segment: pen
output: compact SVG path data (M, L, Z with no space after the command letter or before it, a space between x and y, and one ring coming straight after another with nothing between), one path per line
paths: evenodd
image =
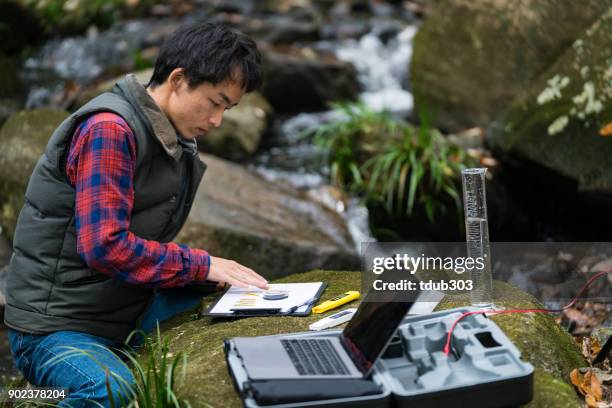
M360 296L359 291L348 291L330 300L324 302L317 306L312 309L313 313L322 313L340 306L359 298Z
M301 304L294 306L290 307L282 312L285 314L290 314L294 312L299 308L300 308L304 306L308 306L316 302L317 298L316 297L312 297L314 298L311 298Z

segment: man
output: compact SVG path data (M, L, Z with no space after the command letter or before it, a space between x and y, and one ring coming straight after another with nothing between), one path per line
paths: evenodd
M161 48L150 83L145 88L130 74L115 85L112 92L96 97L64 121L53 134L30 179L14 237L14 250L9 267L5 323L9 328L9 340L16 365L28 380L38 386L68 388L70 394L59 406L110 406L112 397L116 405L130 396L119 377L131 384L135 379L113 351L135 327L146 331L180 311L195 307L202 293L187 288L208 282L267 289L267 281L252 270L233 261L211 256L206 251L171 242L184 224L205 169L197 154L195 139L221 124L224 111L238 104L243 94L259 87L261 83L261 57L253 40L225 25L202 23L180 28L170 36ZM56 357L66 351L66 346L73 346L95 354L97 362L84 354L62 358ZM107 391L106 367L110 375L111 396Z

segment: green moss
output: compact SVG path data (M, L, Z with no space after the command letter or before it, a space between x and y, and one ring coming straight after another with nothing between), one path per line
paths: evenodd
M436 124L453 131L473 126L485 126L502 112L506 107L562 54L564 50L610 7L608 2L591 2L587 8L579 2L565 2L561 0L498 1L482 0L440 0L432 3L426 19L415 37L410 70L410 78L417 105L425 103L437 111Z
M541 370L536 369L534 377L534 398L525 408L575 408L583 405L583 403L577 395L572 386L556 378L550 374Z
M610 79L612 64L609 57L612 53L612 7L598 20L577 40L517 98L512 103L488 133L488 142L499 156L540 165L576 182L578 190L593 193L612 194L612 162L608 159L612 153L612 145L608 139L600 136L599 129L612 121L612 83Z
M169 336L170 352L185 351L189 356L187 374L188 382L179 386L179 394L189 400L195 406L202 406L206 403L214 407L238 407L243 406L233 387L232 381L227 370L223 348L223 339L239 336L247 336L268 335L309 330L307 325L321 318L321 315L311 315L307 317L274 317L231 319L214 319L207 317L195 320L194 311L181 314L163 324L163 336ZM360 289L360 272L334 272L318 270L306 273L297 274L273 281L276 283L325 281L329 285L320 300L327 300L346 291ZM218 295L209 295L203 299L203 306L208 307ZM355 302L345 307L355 307Z
M187 374L188 382L177 387L180 396L188 399L194 406L233 407L242 406L227 370L223 348L223 340L237 336L269 335L307 330L310 323L319 319L321 315L313 315L306 317L278 317L227 319L198 318L196 311L189 311L162 324L163 336L169 336L170 352L185 351L189 356ZM563 380L572 368L583 366L585 363L572 339L548 315L509 315L493 317L496 322L516 344L523 354L524 359L533 363L536 368L535 377L535 397L529 408L575 406L578 400L571 387ZM329 284L321 299L327 300L348 290L360 288L361 275L357 272L315 270L282 278L274 282L302 282L323 281ZM508 307L541 307L533 297L505 283L497 282L495 286L496 303ZM467 296L450 296L439 305L440 310L468 304ZM213 294L203 298L203 306L207 307L218 296ZM344 307L353 307L359 304L355 302Z
M0 133L0 189L0 223L6 236L10 240L14 231L17 216L23 204L23 199L28 181L36 163L43 153L49 139L56 127L68 116L68 112L55 109L36 109L34 110L23 110L12 115L1 128Z

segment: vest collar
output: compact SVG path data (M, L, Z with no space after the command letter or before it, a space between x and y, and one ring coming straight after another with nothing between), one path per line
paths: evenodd
M127 74L125 78L119 81L117 85L124 95L147 123L155 137L169 155L178 161L181 157L183 153L183 147L178 142L178 134L167 117L159 107L155 101L148 93L142 84L140 84L134 74ZM194 141L183 139L185 143L192 145L192 149L198 151Z

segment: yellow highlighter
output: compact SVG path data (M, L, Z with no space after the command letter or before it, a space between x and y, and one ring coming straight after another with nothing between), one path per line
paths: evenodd
M322 313L340 306L350 302L360 297L360 291L347 291L341 295L326 301L318 305L312 309L312 313Z

